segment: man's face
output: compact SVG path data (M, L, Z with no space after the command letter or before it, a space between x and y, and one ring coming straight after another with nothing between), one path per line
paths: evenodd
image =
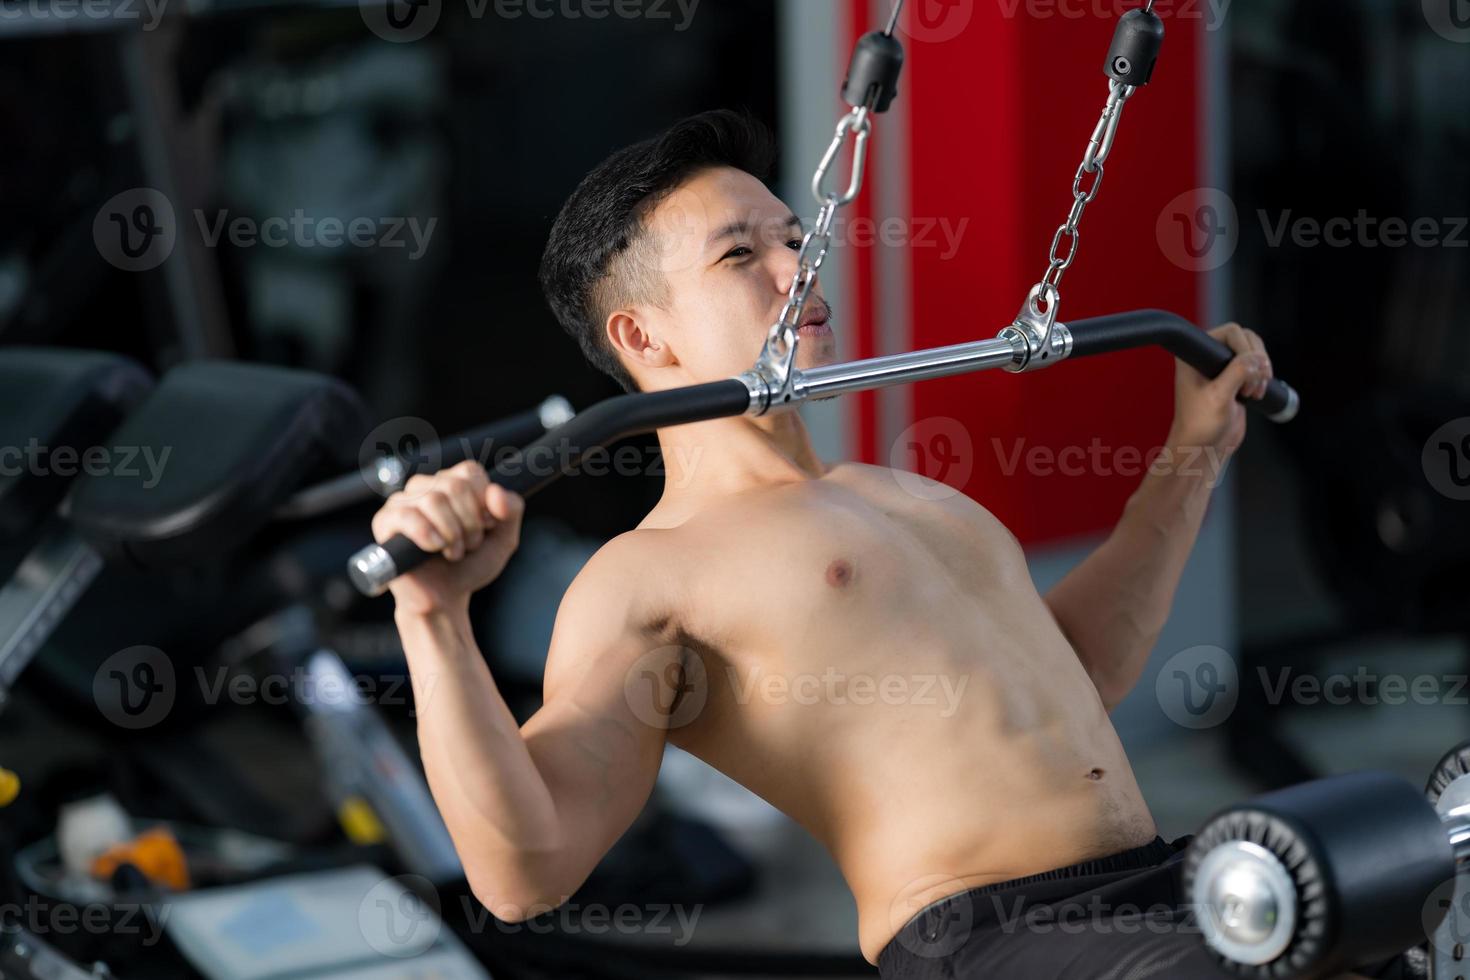
M664 304L643 303L628 307L620 329L615 311L608 324L625 349L634 348L630 369L645 389L662 389L723 379L743 373L754 365L771 326L777 321L794 277L803 233L798 219L756 177L729 167L701 171L662 201L646 220L653 261L665 281ZM796 364L804 369L836 361L836 345L819 282L812 292L803 315Z

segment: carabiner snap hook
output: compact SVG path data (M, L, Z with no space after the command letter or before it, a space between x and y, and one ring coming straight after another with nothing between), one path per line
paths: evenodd
M1136 89L1117 82L1110 82L1110 94L1084 154L1082 169L1088 173L1092 173L1106 162L1114 144L1125 103Z
M861 192L864 175L867 144L871 134L870 111L866 106L854 110L842 118L837 127L834 139L820 163L813 177L812 188L813 194L819 204L825 205L831 195L823 188L829 172L846 141L849 133L855 133L855 143L851 175L848 187L845 193L836 197L837 206L844 206L853 202Z

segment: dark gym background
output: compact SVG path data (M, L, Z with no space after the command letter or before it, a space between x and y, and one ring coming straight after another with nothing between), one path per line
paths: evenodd
M645 19L473 19L452 3L429 41L388 45L366 28L358 7L231 0L146 33L17 17L0 18L0 283L0 345L91 347L129 353L158 373L204 355L304 367L337 375L360 390L378 417L418 416L446 434L529 407L556 392L582 408L618 390L590 368L544 307L535 274L551 219L580 176L611 150L691 112L715 106L746 107L780 131L778 4L772 0L705 0L684 32ZM1290 428L1255 426L1235 469L1235 616L1247 664L1366 662L1404 671L1466 672L1470 551L1466 506L1424 488L1419 453L1430 430L1470 409L1470 230L1436 247L1273 247L1258 215L1437 217L1446 231L1470 212L1470 47L1434 34L1415 1L1236 0L1229 8L1229 169L1241 240L1228 269L1229 309L1268 337L1277 373L1296 384L1311 410ZM1269 709L1247 687L1241 711L1213 740L1171 743L1134 759L1166 830L1183 834L1215 804L1351 763L1360 748L1376 763L1422 774L1441 748L1470 733L1470 711L1421 727L1413 711ZM377 250L344 257L288 249L196 248L179 235L186 261L135 274L105 262L94 243L93 221L105 200L141 184L164 189L179 210L280 215L295 207L437 219L423 258ZM0 722L0 759L56 757L58 797L98 781L110 747L70 730L65 661L29 673ZM593 544L629 528L658 495L657 478L586 477L554 486L536 502L537 519ZM806 937L780 934L780 905L709 927L715 939L787 947L812 937L842 949L849 900L821 861L792 844L788 865L818 882L795 893L808 909ZM310 794L309 774L291 769L290 744L234 716L209 720L197 743L266 759L255 774L266 796ZM117 591L89 609L99 631L139 599ZM1123 261L1094 239L1082 262ZM174 635L210 629L190 621L156 626Z

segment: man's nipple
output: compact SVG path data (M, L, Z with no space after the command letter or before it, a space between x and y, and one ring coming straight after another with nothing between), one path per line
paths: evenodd
M827 582L830 586L840 589L847 587L855 577L855 571L851 562L845 559L836 559L831 562L827 568L825 576Z

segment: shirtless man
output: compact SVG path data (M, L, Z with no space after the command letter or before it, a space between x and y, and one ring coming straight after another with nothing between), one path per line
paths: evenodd
M421 705L418 734L427 775L476 895L499 919L514 922L567 901L647 802L667 743L687 750L789 814L829 850L857 899L861 952L888 976L925 976L950 959L951 976L1100 976L1143 950L1171 976L1215 976L1195 930L1091 929L1082 939L1000 921L1019 897L1099 891L1111 906L1177 904L1177 849L1161 841L1107 713L1135 684L1164 623L1218 472L1151 472L1108 540L1044 598L1035 590L1019 543L984 507L961 494L912 493L888 468L819 460L798 413L687 424L658 433L668 473L663 497L636 529L609 542L587 564L562 600L547 661L543 707L523 726L516 725L470 633L469 595L497 577L516 546L523 503L471 463L412 481L374 519L378 542L400 533L443 557L394 582L397 622ZM728 378L748 369L786 298L802 236L798 220L763 184L773 156L769 136L747 119L724 111L686 119L660 138L620 151L587 177L558 216L541 271L551 307L591 360L631 389L654 391ZM1205 447L1223 464L1246 434L1238 393L1260 398L1272 373L1259 336L1232 324L1213 332L1240 355L1211 383L1180 366L1170 447ZM835 361L831 308L817 295L800 330L799 368Z

